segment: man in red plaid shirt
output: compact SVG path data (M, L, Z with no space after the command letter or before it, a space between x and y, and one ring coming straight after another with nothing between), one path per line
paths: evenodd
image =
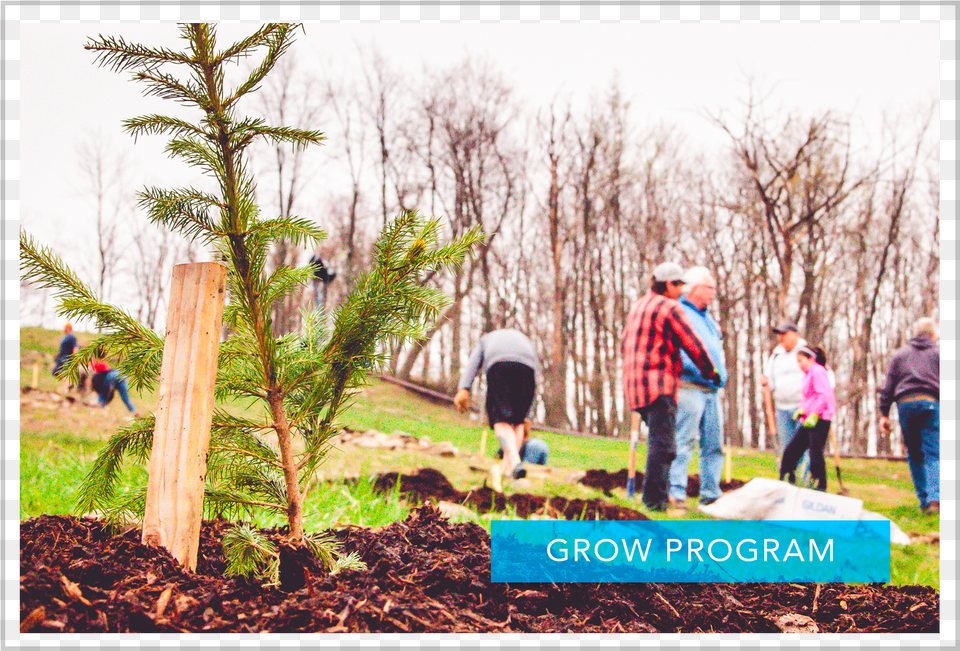
M622 336L622 349L624 360L624 385L626 405L629 410L638 412L646 422L649 430L648 450L642 496L643 503L652 510L664 511L669 503L668 486L669 468L676 454L675 436L676 402L675 397L679 376L682 370L681 349L685 349L707 380L719 382L719 376L702 342L678 301L684 284L682 268L677 263L667 262L654 268L650 291L631 307ZM632 497L634 489L632 476L627 483L627 495Z

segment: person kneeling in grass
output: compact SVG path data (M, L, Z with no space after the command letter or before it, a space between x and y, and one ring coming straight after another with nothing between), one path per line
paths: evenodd
M832 419L836 410L834 391L830 383L828 374L825 368L826 356L821 348L801 346L797 352L797 360L805 374L802 384L802 401L800 407L794 414L794 419L802 423L797 433L784 450L780 468L780 479L788 478L791 485L796 483L795 473L797 465L804 452L809 450L811 474L817 483L817 490L826 491L827 481L824 447L828 437Z
M111 369L103 357L102 351L98 351L97 355L93 358L91 366L93 373L91 380L91 386L98 396L98 403L101 408L105 408L112 400L115 392L119 394L126 407L135 418L138 414L136 409L129 396L129 392L126 380L117 369Z
M489 422L504 451L503 473L510 472L514 479L527 476L519 452L524 438L524 424L533 401L536 388L536 375L539 364L533 343L522 333L514 329L499 329L486 334L481 337L462 373L454 401L455 406L461 413L469 407L470 388L482 368L487 381L486 410Z

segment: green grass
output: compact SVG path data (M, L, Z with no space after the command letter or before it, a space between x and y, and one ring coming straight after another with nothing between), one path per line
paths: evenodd
M309 496L304 509L305 528L316 530L349 524L378 527L406 518L410 508L399 496L399 486L391 493L379 494L374 491L372 478L368 476L355 483L330 483L324 485Z
M384 471L411 472L426 465L442 471L459 491L478 486L487 478L484 471L497 461L498 443L488 431L484 456L479 455L483 427L477 422L455 412L451 407L425 402L402 388L375 381L354 396L351 407L342 414L341 423L355 430L377 429L388 434L398 430L436 442L449 441L460 450L457 457L426 456L418 451L367 449L350 446L331 450L321 470L321 478L309 492L304 505L305 528L309 531L350 524L381 526L405 517L410 507L395 493L381 496L373 491L370 477ZM78 487L103 442L117 429L126 413L118 399L105 410L81 407L61 410L21 408L20 519L41 515L73 513ZM865 508L885 515L912 536L939 532L939 517L920 514L905 462L845 458L841 464L847 495L863 500ZM628 501L622 489L616 489L612 498L567 479L570 474L590 468L603 468L614 472L626 466L628 445L625 440L585 438L538 432L550 447L550 476L522 490L542 494L586 498L598 497L641 510L637 502ZM939 547L931 543L891 547L891 583L904 585L923 584L939 588ZM33 360L52 359L61 333L25 327L21 332L21 385L29 383ZM734 449L732 477L746 481L754 477L777 477L775 456L754 450ZM469 514L453 519L475 521L489 530L490 520L516 517L508 513L482 516ZM130 466L123 475L128 484L145 481L145 469ZM56 390L58 383L41 364L39 382L41 389ZM286 521L280 516L260 516L253 520L259 527L282 526ZM156 395L133 395L138 407L152 412L156 404ZM695 509L696 501L691 499L684 519L710 519ZM830 493L838 489L833 460L828 459ZM644 469L644 445L638 449L638 468ZM666 514L643 511L653 519L671 519ZM234 402L228 409L241 413L246 406ZM516 487L508 482L504 489L510 493ZM357 481L343 482L343 477L361 478Z
M69 514L77 498L78 478L84 474L94 446L90 440L83 441L67 435L55 435L49 438L31 436L21 440L20 489L20 520L42 513L49 514Z

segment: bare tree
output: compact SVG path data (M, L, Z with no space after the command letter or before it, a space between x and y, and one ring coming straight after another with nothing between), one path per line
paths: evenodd
M136 253L136 259L126 266L125 273L129 275L137 292L137 319L152 329L156 329L165 304L173 265L182 261L195 258L194 244L185 240L173 231L158 228L143 220L135 229L133 247Z
M363 69L367 97L362 103L368 116L372 119L379 147L380 185L381 208L384 227L387 223L389 214L387 198L388 174L391 162L391 148L393 124L390 119L396 108L400 87L400 76L393 70L389 68L386 61L377 49L373 48Z
M35 325L39 327L46 327L46 320L49 315L49 289L41 287L21 277L20 281L19 304L19 317L21 325Z
M777 305L780 315L799 321L805 313L811 318L806 330L818 338L823 332L813 301L823 248L821 240L827 221L837 216L843 203L869 176L856 174L852 169L849 127L828 113L807 120L791 116L781 125L771 126L756 114L758 108L751 99L739 130L717 118L716 123L730 136L734 151L763 209L764 224L778 269ZM790 309L790 292L797 267L805 277L795 311Z
M888 127L894 152L888 179L878 179L867 192L856 220L847 234L856 244L846 250L853 254L852 261L856 268L853 295L857 309L851 320L857 327L852 336L853 353L851 377L860 380L850 383L846 402L849 406L851 431L859 433L855 445L864 446L867 442L867 432L873 429L875 414L868 376L871 356L873 352L877 315L880 309L885 288L889 288L890 269L901 241L904 224L909 220L913 208L910 198L913 193L924 137L932 118L932 112L927 117L905 162L898 164L903 154L898 149L898 128ZM890 438L877 438L878 452L890 453Z
M120 230L122 220L132 212L131 198L126 191L130 186L126 181L126 162L123 153L116 153L105 139L95 135L80 145L78 151L80 172L84 183L84 192L92 202L94 247L97 257L83 266L92 271L93 286L102 298L106 299L110 293L112 281L124 253Z
M566 427L569 423L566 401L567 373L566 339L564 335L564 321L566 286L564 255L568 230L562 222L563 209L561 202L565 174L561 170L561 158L567 129L571 119L571 112L569 107L558 117L555 107L551 105L548 124L538 121L541 132L545 132L546 146L545 153L549 171L549 183L546 209L548 226L550 258L552 277L550 296L551 326L549 332L549 353L544 375L546 380L543 395L546 424L553 427Z
M267 79L263 91L258 96L262 115L272 123L287 124L306 129L315 129L324 105L319 101L318 82L314 76L300 72L298 60L292 56L282 59L276 68L275 74ZM296 216L304 187L310 176L306 158L307 150L281 141L273 144L270 152L276 177L276 205L279 216L285 219ZM282 301L271 306L273 333L277 335L295 330L299 327L299 312L303 299L301 290L284 296ZM271 253L271 264L272 270L294 267L298 264L302 251L289 240L283 239L277 242Z
M454 300L443 319L450 325L451 354L445 355L448 366L444 372L449 381L459 376L460 352L463 348L463 327L471 327L464 311L463 301L474 290L476 273L480 275L480 329L491 329L496 321L493 308L495 301L492 251L505 221L515 214L522 201L520 156L509 143L507 131L518 110L513 102L510 89L496 73L487 66L466 61L445 71L434 73L419 107L422 130L428 134L427 147L416 157L430 165L427 183L431 197L445 214L448 226L454 238L475 226L480 226L486 236L474 260L463 268L455 270L448 288ZM410 352L417 354L424 349L421 345ZM403 368L412 368L409 360Z

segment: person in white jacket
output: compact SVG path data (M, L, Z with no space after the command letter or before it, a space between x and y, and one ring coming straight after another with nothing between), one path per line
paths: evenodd
M773 330L778 336L779 342L772 352L765 365L765 374L760 377L762 386L768 386L771 392L775 409L775 417L778 441L778 456L782 457L784 451L796 435L800 424L793 419L793 415L800 406L802 399L802 384L805 373L801 368L797 358L797 351L807 345L806 339L800 338L796 324L791 321L783 321ZM799 464L804 483L809 477L809 454L805 452Z

